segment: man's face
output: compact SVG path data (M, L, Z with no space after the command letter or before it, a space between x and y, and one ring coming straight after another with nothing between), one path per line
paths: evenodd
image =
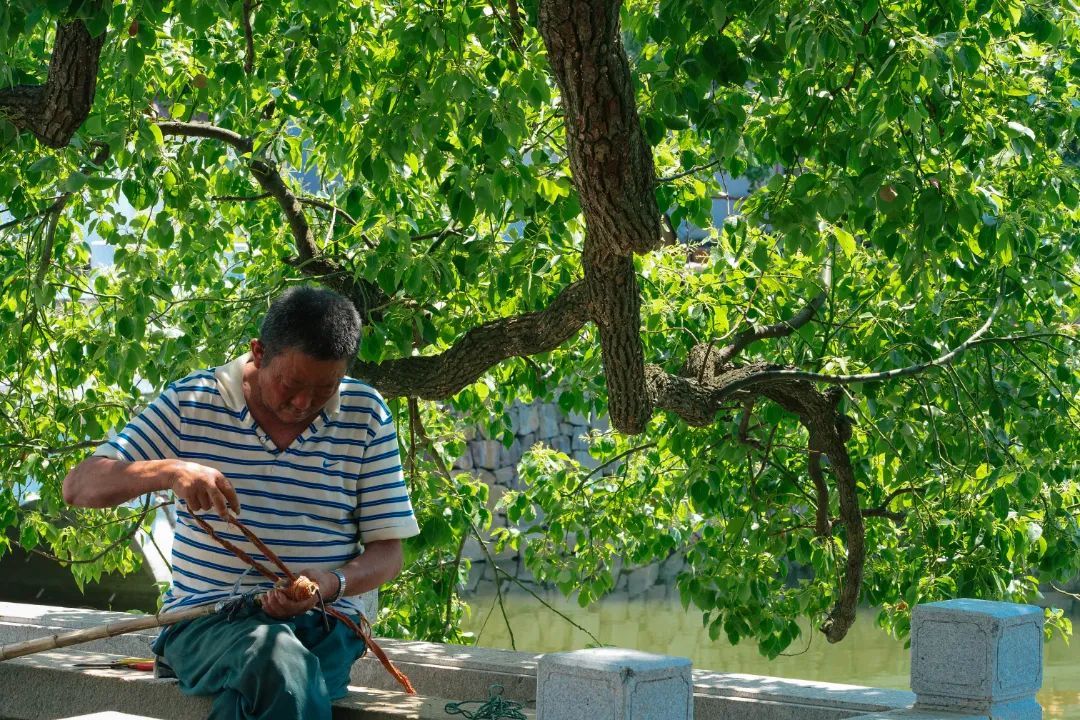
M291 425L310 422L333 396L346 372L348 360L318 360L294 348L288 348L275 355L268 363L264 362L264 345L256 339L252 343L252 357L257 371L256 378L260 402L282 422Z

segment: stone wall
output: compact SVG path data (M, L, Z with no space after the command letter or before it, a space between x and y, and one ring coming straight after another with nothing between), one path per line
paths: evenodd
M474 432L467 442L467 452L453 464L456 470L465 471L484 479L491 487L518 488L518 464L526 451L538 442L568 455L589 468L599 464L589 453L589 443L585 438L591 430L606 431L609 425L606 417L588 417L574 413L564 415L556 404L537 402L526 404L516 402L509 411L514 439L508 448L499 440L487 438L483 432Z
M587 437L591 431L604 432L610 428L607 417L594 414L588 417L577 413L564 414L556 403L535 402L530 404L516 402L509 412L514 440L509 447L477 430L467 434L467 452L453 464L455 472L467 473L482 479L489 487L489 506L493 513L493 528L509 526L506 513L497 508L497 503L508 490L522 489L517 467L524 453L538 443L565 453L587 468L596 468L601 463L591 456ZM628 597L642 597L652 600L678 598L675 577L683 566L681 558L673 557L663 562L643 567L617 567L615 593ZM495 580L495 573L478 543L471 539L466 543L464 555L474 563L468 589L472 593ZM500 569L526 584L536 585L520 553L504 552L495 558ZM614 465L603 472L615 472L619 465Z
M467 433L466 453L456 460L453 467L455 472L468 473L484 481L489 487L489 506L493 514L492 528L508 527L506 512L496 506L508 490L520 489L524 486L519 479L518 466L525 452L538 443L565 453L587 467L596 468L600 463L590 455L587 437L591 430L604 432L610 427L606 417L564 414L555 403L536 402L529 404L516 402L509 412L514 439L508 448L499 440L489 438L481 429ZM476 581L494 579L494 573L487 565L486 556L476 541L470 540L465 547L464 555L474 563ZM517 553L504 553L497 558L500 568L523 580L531 581Z

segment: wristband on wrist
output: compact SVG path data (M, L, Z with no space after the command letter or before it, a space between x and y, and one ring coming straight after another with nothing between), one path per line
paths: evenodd
M327 602L332 603L336 602L342 598L345 594L347 583L344 573L339 570L331 570L330 572L338 578L339 584L339 588L332 598L328 598Z

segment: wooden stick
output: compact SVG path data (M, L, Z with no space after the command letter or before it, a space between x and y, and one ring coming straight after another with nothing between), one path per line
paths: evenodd
M102 625L0 646L0 661L45 651L158 627L162 627L212 614L217 610L217 605L207 605L146 616L139 616Z

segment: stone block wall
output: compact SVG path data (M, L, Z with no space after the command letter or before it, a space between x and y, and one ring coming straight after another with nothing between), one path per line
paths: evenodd
M496 505L508 490L522 489L518 466L525 452L538 443L565 453L587 468L596 468L601 463L590 455L588 436L591 431L606 432L609 428L607 417L594 415L588 417L577 413L566 414L554 403L536 402L529 404L517 402L510 410L511 430L515 438L508 448L498 440L487 438L481 430L467 434L466 452L454 462L453 471L467 473L483 480L489 487L489 507L493 513L493 528L508 526L507 514ZM674 580L683 565L681 558L673 557L663 562L645 567L619 567L615 569L616 579L615 594L652 599L678 598ZM463 554L473 562L473 570L467 590L474 592L495 581L495 573L477 541L468 539ZM500 569L526 584L536 584L520 553L505 552L494 558ZM615 472L619 465L613 465L607 472Z

